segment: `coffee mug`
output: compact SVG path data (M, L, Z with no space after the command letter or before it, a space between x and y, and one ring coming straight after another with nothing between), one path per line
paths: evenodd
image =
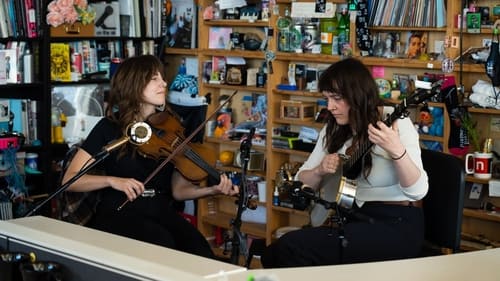
M491 153L473 152L475 153L470 153L466 155L465 160L465 171L469 174L473 174L474 177L482 179L490 179L492 175L492 166L493 154ZM471 160L472 157L472 162Z

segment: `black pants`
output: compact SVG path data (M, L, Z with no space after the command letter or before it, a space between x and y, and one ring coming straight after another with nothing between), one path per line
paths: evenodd
M418 256L423 245L424 235L423 209L417 207L366 203L363 207L355 211L353 215L347 217L347 222L343 225L342 229L325 226L305 228L287 233L267 247L261 259L262 264L265 268L284 267L329 265L411 258ZM344 239L338 236L343 233Z
M117 211L115 207L120 205L115 202L100 202L97 213L88 226L100 230L134 239L193 254L209 258L215 258L210 246L204 236L190 223L177 212L175 208L172 200L162 195L158 195L152 198L139 197L135 200L125 205L122 210Z

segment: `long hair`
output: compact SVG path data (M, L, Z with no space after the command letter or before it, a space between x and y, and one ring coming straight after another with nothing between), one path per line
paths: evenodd
M353 137L353 148L357 149L360 145L368 142L368 124L375 124L381 117L377 106L383 105L379 95L378 88L370 72L359 60L352 58L348 58L333 64L324 71L320 76L318 85L320 92L328 92L340 95L350 107L349 114L349 123L345 125L339 125L330 113L327 117L327 125L325 139L325 146L329 153L333 153L339 150L347 140ZM368 153L365 159L365 171L371 167L371 158Z
M140 111L141 103L144 103L143 91L154 75L159 72L164 76L164 66L158 58L152 55L143 55L129 58L128 58L121 63L113 76L111 80L111 85L109 95L109 103L105 113L112 121L117 122L122 130L125 130L128 125L135 121L136 116Z

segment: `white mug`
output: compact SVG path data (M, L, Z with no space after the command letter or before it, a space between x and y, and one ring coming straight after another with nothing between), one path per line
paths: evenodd
M474 152L473 154L471 153L467 154L465 158L465 171L469 174L473 174L474 177L482 179L490 179L492 175L492 168L493 154L491 153ZM472 161L470 161L471 159L472 157Z

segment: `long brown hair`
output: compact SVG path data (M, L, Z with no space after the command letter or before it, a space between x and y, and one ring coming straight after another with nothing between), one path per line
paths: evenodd
M140 111L140 105L144 102L143 91L154 75L159 72L164 76L164 65L158 58L152 55L143 55L129 58L128 58L121 63L113 76L111 80L111 86L109 94L109 103L105 114L112 120L118 123L121 129L125 130L128 125L135 121L136 116Z
M381 117L378 108L383 103L379 96L378 88L369 70L359 60L352 58L347 58L331 65L320 76L318 85L320 92L328 92L340 95L350 107L349 114L349 123L345 125L339 125L330 113L327 117L327 125L325 139L325 147L329 153L333 153L339 150L348 139L353 138L353 148L356 149L361 144L368 143L368 124L375 124ZM371 158L368 153L365 159L365 170L368 174L371 166Z

